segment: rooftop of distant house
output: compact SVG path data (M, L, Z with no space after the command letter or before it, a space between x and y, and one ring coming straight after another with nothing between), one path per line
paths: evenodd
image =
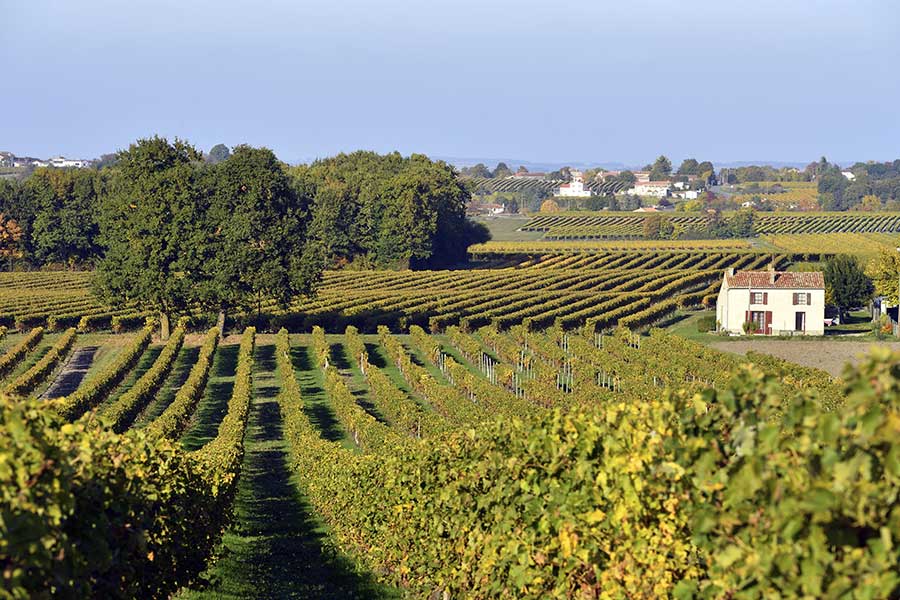
M726 274L726 281L729 288L790 289L824 289L825 285L823 272L793 272L766 270L764 271L739 271L734 273L730 272Z

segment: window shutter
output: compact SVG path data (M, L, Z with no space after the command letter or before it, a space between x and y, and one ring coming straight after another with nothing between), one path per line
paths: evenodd
M772 311L765 311L765 332L768 336L771 332L772 316Z
M806 296L807 296L806 301L807 299L806 304L809 305L811 304L811 293L807 293Z
M768 304L768 294L769 293L765 292L763 294L763 304L766 305Z
M751 312L749 311L745 311L745 318L744 322L746 323L751 321Z
M798 295L797 293L793 293L792 296L792 302L794 306L798 305Z

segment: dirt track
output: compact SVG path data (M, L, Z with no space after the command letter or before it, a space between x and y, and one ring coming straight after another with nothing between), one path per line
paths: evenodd
M900 350L900 342L859 342L818 340L802 341L770 340L756 340L725 342L717 342L710 345L716 349L743 355L750 350L768 354L806 366L819 368L825 370L834 376L840 376L843 372L844 366L849 362L856 365L861 354L865 354L869 348L876 345L888 347L894 350Z

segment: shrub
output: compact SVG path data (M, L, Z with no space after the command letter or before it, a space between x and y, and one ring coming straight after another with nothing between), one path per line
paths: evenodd
M709 332L715 330L717 324L715 316L710 315L699 318L697 322L697 331L701 333Z

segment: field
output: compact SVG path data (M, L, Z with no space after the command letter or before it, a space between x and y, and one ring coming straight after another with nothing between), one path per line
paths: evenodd
M862 257L871 257L884 250L894 252L900 244L900 235L884 233L814 233L810 234L767 235L762 238L774 247L786 253L799 254L834 254L841 253L850 254Z
M732 190L730 186L725 186L725 190L733 192L729 199L740 204L744 202L757 200L763 198L779 207L787 208L792 205L801 210L815 210L819 206L817 184L813 182L759 182L757 183L747 183L737 186ZM779 186L784 190L779 192L764 191Z
M871 579L855 580L860 561L879 561L866 551L821 557L817 532L784 536L786 509L836 485L834 472L817 468L816 447L840 446L845 462L890 451L855 430L853 410L837 411L877 364L862 364L860 380L835 381L823 370L756 353L729 342L725 353L652 327L686 308L710 305L725 267L787 266L790 257L713 246L686 248L483 255L478 268L457 271L327 272L318 296L281 308L266 302L259 314L237 315L234 332L221 338L200 314L180 322L166 341L141 311L114 312L94 303L87 273L18 273L1 275L0 386L4 422L0 442L15 447L13 469L0 469L0 486L21 491L7 500L7 513L27 521L46 551L30 553L0 545L7 587L33 597L66 576L75 596L211 598L232 597L519 597L524 598L667 597L688 586L744 586L733 565L750 570L767 591L775 573L750 553L724 565L716 558L733 552L736 521L745 547L789 548L810 561L844 570L842 576L821 575L822 585L855 585L879 591L889 584L895 562L867 567ZM845 528L863 493L880 511L889 487L867 481L847 487L825 517L832 528ZM876 511L863 519L867 531L893 531L889 515ZM868 424L896 440L894 417L867 415ZM757 478L757 493L737 509L729 502L748 491L747 472ZM759 442L743 428L745 418L759 424ZM718 465L715 484L703 484L712 463ZM766 444L764 452L751 451L747 443ZM20 540L19 529L3 537Z
M760 268L773 262L785 264L787 256L731 251L733 245L711 243L701 246L684 246L685 251L670 251L666 245L648 245L645 251L535 254L529 257L500 253L484 256L483 268L451 271L409 271L327 272L317 295L280 307L271 302L261 304L261 317L274 330L283 325L294 331L307 331L317 325L336 333L351 324L366 332L374 332L380 324L404 331L414 324L436 333L453 324L469 329L489 324L504 328L521 323L532 329L555 325L568 329L584 327L606 329L627 318L632 324L649 325L677 308L709 304L725 268ZM138 329L149 314L146 310L103 308L89 293L89 273L0 274L0 325L22 329L39 326L55 331L74 326L80 331ZM238 325L245 321L260 322L255 313L236 315ZM15 285L30 286L27 297L16 291ZM664 299L647 312L652 300Z
M887 233L900 232L900 215L891 213L757 213L754 228L758 235L848 233ZM570 213L535 216L520 228L524 232L543 232L543 240L595 240L640 238L643 234L643 225L646 215L637 215L633 213ZM664 214L677 228L686 229L703 226L707 216L697 213L685 213L673 212Z

